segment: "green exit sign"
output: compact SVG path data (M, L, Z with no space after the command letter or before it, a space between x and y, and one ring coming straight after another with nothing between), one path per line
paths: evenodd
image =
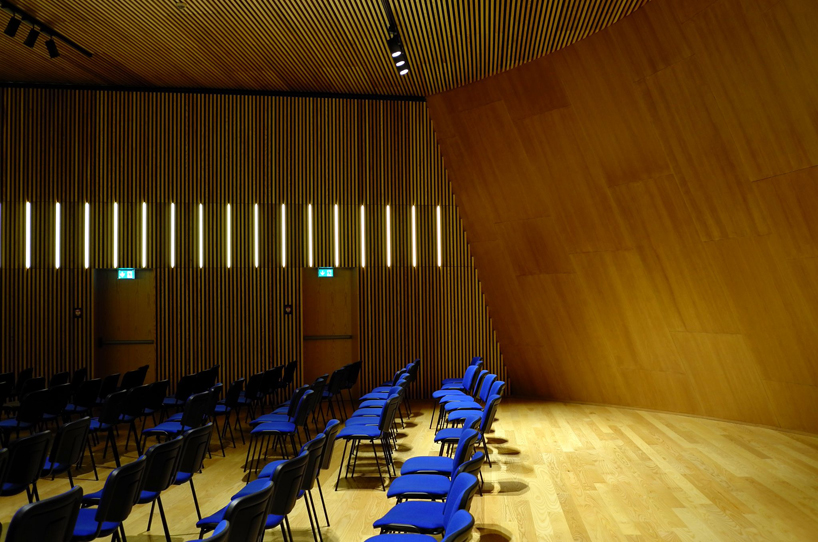
M117 271L117 279L131 280L135 279L135 268L119 268Z
M318 268L318 277L323 278L329 278L334 276L334 268L330 267L322 267Z

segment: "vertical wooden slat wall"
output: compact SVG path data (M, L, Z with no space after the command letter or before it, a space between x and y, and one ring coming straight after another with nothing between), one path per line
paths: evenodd
M113 203L118 203L118 266L142 267L142 202L147 203L147 267L156 270L157 308L157 376L175 382L182 375L220 362L224 382L302 357L300 300L303 268L308 266L307 206L312 204L315 266L359 267L360 357L364 362L363 387L381 382L409 360L420 357L424 362L417 394L428 394L443 377L459 374L472 355L483 355L488 368L506 378L501 355L424 103L414 102L212 94L3 88L0 138L0 277L2 281L0 353L5 371L33 365L39 375L84 366L94 360L92 271L84 268L84 203L90 206L90 268L113 268ZM32 266L25 268L25 202L32 205ZM61 202L61 268L55 269L55 202ZM443 266L437 266L436 207L441 205ZM417 268L412 265L411 207L416 206ZM391 266L386 263L386 206L391 212ZM255 267L255 205L259 208L259 267ZM361 205L365 210L365 266L361 267ZM335 262L335 204L339 214L339 262ZM230 268L227 264L227 203L230 207ZM200 263L199 209L205 226ZM83 319L73 319L72 307L83 307ZM292 317L284 314L286 303L295 307ZM171 231L176 245L171 268ZM175 221L171 229L171 205L175 205Z

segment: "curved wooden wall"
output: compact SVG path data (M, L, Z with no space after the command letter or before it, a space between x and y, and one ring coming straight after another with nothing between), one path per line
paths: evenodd
M301 357L301 316L299 310L302 269L307 266L307 204L314 206L314 265L334 265L333 205L340 207L340 267L360 267L360 205L366 205L366 267L359 271L361 358L364 362L363 385L381 382L412 358L420 357L425 363L417 393L428 394L443 377L460 373L472 355L482 354L490 367L505 377L502 360L424 103L260 96L49 90L4 88L2 94L2 140L0 144L0 329L0 350L4 371L34 365L44 375L90 363L94 358L92 273L84 268L83 227L85 201L91 204L91 268L113 268L113 201L119 205L119 267L142 267L141 204L148 203L147 267L157 270L157 376L175 381L184 373L221 362L225 381ZM24 269L25 201L33 203L32 269ZM418 206L418 267L411 267L411 205ZM55 231L54 204L61 202L61 269L54 269ZM436 206L442 206L443 267L436 265ZM198 267L198 204L205 214L204 269ZM385 206L391 206L392 263L386 267ZM254 265L254 205L259 204L260 226L259 268ZM226 204L231 204L231 267L227 269ZM171 203L175 204L175 268L170 261ZM281 255L281 203L286 204L286 262ZM70 318L72 307L86 310L82 320ZM293 303L295 315L284 317L284 304Z
M655 0L620 22L572 46L505 73L427 100L505 357L517 391L563 399L646 407L818 432L818 221L814 210L818 196L818 3L808 0Z

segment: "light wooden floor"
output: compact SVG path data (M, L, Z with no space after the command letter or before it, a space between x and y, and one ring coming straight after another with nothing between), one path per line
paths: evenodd
M478 525L473 540L497 542L506 540L625 541L818 540L818 437L683 416L609 407L508 399L501 404L495 429L489 441L496 464L485 471L487 495L475 498L472 509ZM338 493L331 490L342 450L338 446L333 469L323 479L332 526L323 532L326 541L358 541L375 534L370 524L391 506L374 478L341 484ZM195 482L204 514L218 510L243 484L241 467L247 450L239 444L239 449L229 449L225 459L215 453ZM196 538L195 515L188 487L174 487L163 495L174 542ZM436 452L428 426L430 405L415 405L420 412L403 433L397 464L407 457ZM165 540L157 517L150 535L145 530L149 506L137 506L125 526L129 542ZM303 504L299 502L291 520L297 542L312 540ZM0 499L0 523L7 524L14 511L26 501L24 494ZM41 481L41 497L49 496L68 489L67 478ZM90 491L103 485L84 473L80 484ZM268 533L265 540L282 540L279 531Z

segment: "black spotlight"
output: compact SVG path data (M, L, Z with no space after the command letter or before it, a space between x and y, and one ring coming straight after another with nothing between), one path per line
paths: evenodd
M400 57L403 53L403 48L400 37L397 33L388 39L388 46L392 57L395 58Z
M32 27L29 33L24 42L24 46L25 45L30 48L34 48L35 45L40 35L40 31Z
M9 21L4 31L5 34L10 37L14 37L16 34L21 23L21 20L13 16Z
M51 59L55 58L60 57L55 41L51 38L45 42L46 48Z

